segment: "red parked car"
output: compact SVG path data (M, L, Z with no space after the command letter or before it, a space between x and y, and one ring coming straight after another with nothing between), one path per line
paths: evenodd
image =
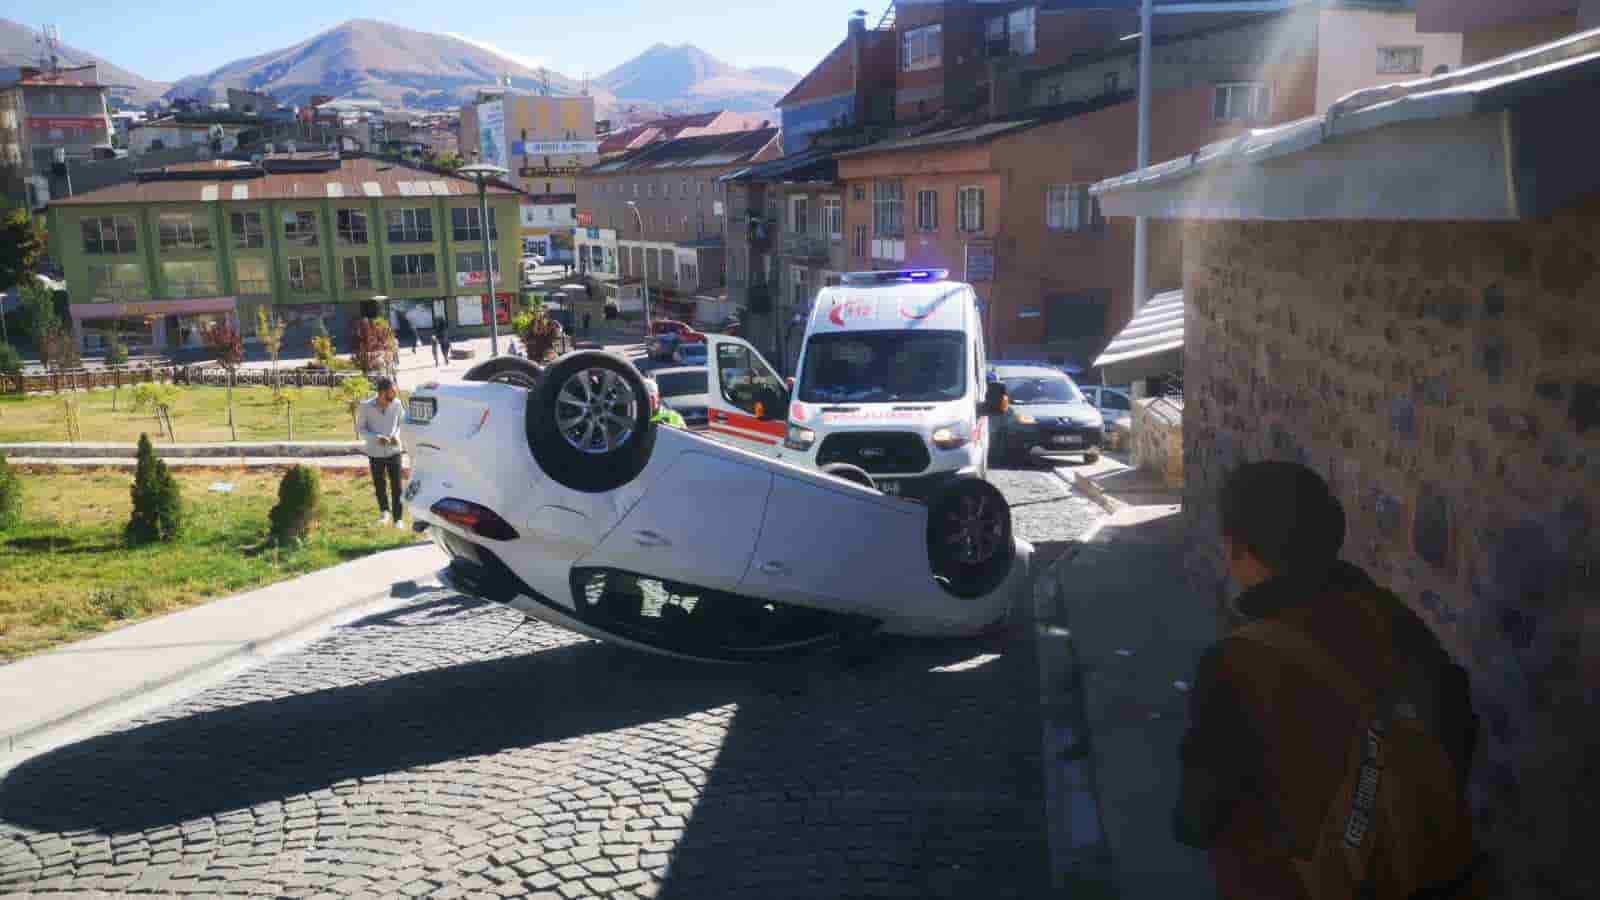
M705 334L680 321L672 320L654 320L651 325L651 335L675 334L680 341L690 343L697 343L706 341Z

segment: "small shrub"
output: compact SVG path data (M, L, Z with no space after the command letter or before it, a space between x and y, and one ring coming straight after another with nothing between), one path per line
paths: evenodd
M13 527L20 521L23 496L23 484L16 472L11 468L4 454L0 452L0 533Z
M0 374L9 375L18 375L22 372L23 362L21 354L9 344L0 343Z
M271 535L274 542L282 544L300 540L316 528L323 510L320 478L316 469L297 464L287 471L281 480L278 493L278 502L269 513Z
M311 342L313 354L316 363L326 369L332 369L336 356L336 352L331 338L326 331L319 318L318 323L321 328L321 332L313 337Z
M157 457L147 434L142 434L138 446L138 459L134 482L131 488L133 511L124 535L130 545L139 546L159 541L170 541L176 538L182 530L183 508L180 489L166 464Z
M123 620L135 617L150 611L152 606L149 596L143 588L136 586L94 588L87 597L87 604L91 609L112 620Z

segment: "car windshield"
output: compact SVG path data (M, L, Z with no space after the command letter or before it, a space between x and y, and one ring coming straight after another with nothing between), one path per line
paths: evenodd
M1001 379L1006 388L1011 403L1018 405L1056 404L1078 402L1082 400L1082 396L1073 382L1065 376L1053 376L1045 375Z
M698 357L703 360L706 354L705 344L695 344L688 344L681 348L679 352L686 358L694 357Z
M860 402L936 402L958 399L966 394L966 336L956 331L884 331L820 334L810 337L804 350L803 372L798 396L801 401L815 403Z
M706 371L697 372L680 372L655 375L655 379L664 398L708 393L708 380Z

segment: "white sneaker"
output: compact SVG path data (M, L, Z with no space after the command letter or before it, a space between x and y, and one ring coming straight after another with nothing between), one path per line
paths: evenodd
M405 530L408 527L402 518L394 521L394 527L401 530Z
M386 513L381 513L376 523L380 527L387 525L391 521L391 517Z

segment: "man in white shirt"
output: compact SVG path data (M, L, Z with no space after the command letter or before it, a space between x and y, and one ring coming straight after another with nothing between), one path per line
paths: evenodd
M402 415L395 386L388 377L379 376L375 381L376 396L362 403L356 417L356 433L365 443L364 451L367 456L380 510L379 525L387 525L391 514L395 528L404 528L404 514L401 502L401 464L403 449L400 434Z

